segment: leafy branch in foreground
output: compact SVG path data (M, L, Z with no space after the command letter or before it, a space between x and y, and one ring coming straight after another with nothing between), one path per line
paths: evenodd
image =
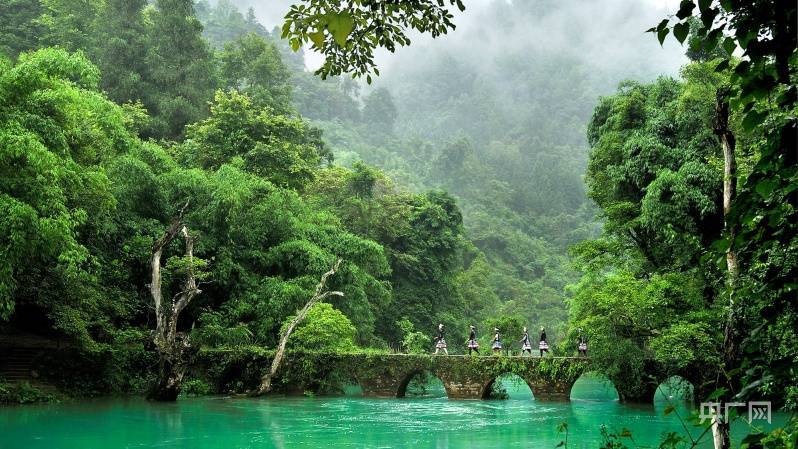
M321 53L325 58L324 65L315 72L324 79L331 75L350 73L355 77L366 75L367 82L371 84L371 73L380 75L373 58L375 49L381 47L394 52L397 46L405 46L411 43L406 31L413 30L437 37L455 28L449 6L456 6L461 12L466 8L461 0L397 0L389 1L367 0L353 0L345 2L322 0L303 0L300 4L292 6L286 15L281 38L287 38L292 49L296 52L303 44L310 43L312 49Z

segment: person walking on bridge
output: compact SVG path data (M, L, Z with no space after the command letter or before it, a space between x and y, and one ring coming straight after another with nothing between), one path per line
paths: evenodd
M522 351L521 356L522 356L527 352L528 352L530 357L532 356L530 339L529 336L528 332L527 327L523 327L523 335L521 340L520 341L522 344Z
M586 339L583 334L581 329L582 328L578 329L578 335L579 333L577 344L578 342L578 352L580 356L582 356L586 357L587 355L587 344Z
M499 330L500 329L496 328L493 330L495 331L495 335L493 341L492 350L493 348L494 353L498 353L501 351L502 347Z
M540 357L543 357L545 351L547 354L549 350L549 346L547 340L546 332L544 327L541 327L540 341L539 343Z
M442 348L445 355L448 355L447 346L444 336L444 326L441 322L438 327L438 333L435 339L437 341L436 345L435 354L437 355Z
M472 354L472 350L479 355L479 345L477 341L476 336L475 328L472 324L470 327L470 332L469 339L467 344L469 356Z

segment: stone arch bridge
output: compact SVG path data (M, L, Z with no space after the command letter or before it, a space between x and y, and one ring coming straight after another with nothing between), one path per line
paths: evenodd
M325 393L344 383L355 382L362 388L365 397L402 398L410 381L418 373L428 372L440 379L450 399L483 399L489 395L492 385L499 376L510 373L517 375L526 382L537 400L569 400L572 386L583 374L595 370L594 363L590 358L562 357L477 356L445 355L376 354L364 353L340 354L295 352L287 354L273 384L277 390L287 393ZM221 393L231 393L252 390L271 365L272 353L268 351L246 352L213 350L200 352L193 376L203 377ZM652 403L657 387L673 374L681 376L696 387L696 394L700 392L694 370L668 374L660 368L652 366L647 369L649 380L634 391L616 387L622 401Z
M416 375L423 372L429 372L441 380L450 399L480 399L487 398L496 379L503 374L515 374L524 380L532 391L536 399L545 400L569 400L571 388L578 378L588 370L590 363L589 359L554 357L549 358L492 356L481 357L459 356L418 356L397 354L372 358L366 363L353 363L352 377L362 388L365 397L404 397L409 382Z

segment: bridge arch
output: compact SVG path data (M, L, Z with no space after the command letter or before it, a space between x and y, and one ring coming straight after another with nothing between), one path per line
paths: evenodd
M407 373L400 381L396 393L396 397L401 398L409 396L434 397L448 396L448 390L445 383L434 371L427 369L417 369ZM426 394L430 389L432 394Z
M528 400L534 400L535 394L532 384L525 378L511 371L507 371L491 378L482 388L480 395L481 399L498 399L491 396L494 394L494 388L497 384L497 382L501 384L514 381L520 383L521 383L527 387L529 392Z
M657 387L652 399L652 403L665 402L693 402L695 397L695 388L692 382L682 376L676 375L672 375L661 382Z
M606 376L596 371L586 371L579 376L571 387L570 396L570 400L597 401L619 401L620 395L613 382Z

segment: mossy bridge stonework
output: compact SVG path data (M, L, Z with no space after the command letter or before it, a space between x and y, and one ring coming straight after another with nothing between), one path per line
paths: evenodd
M411 379L419 373L428 372L440 379L449 399L483 399L489 396L492 385L500 375L515 374L524 380L537 400L569 400L572 385L589 367L590 363L589 359L551 357L547 358L494 356L477 357L463 356L436 356L387 355L373 358L366 363L353 363L352 376L362 388L365 397L404 397L408 385Z
M328 394L342 391L342 385L356 383L362 388L364 396L392 398L403 397L412 378L420 373L429 373L441 380L449 399L486 399L496 378L504 374L515 374L525 381L537 400L569 400L573 385L585 373L597 371L596 362L588 358L562 357L546 357L434 355L359 353L346 354L293 352L287 354L273 384L277 392L292 394ZM259 384L261 376L269 370L274 351L251 347L239 350L203 350L198 353L188 377L203 379L215 393L241 393L254 390ZM673 375L678 375L695 387L695 394L704 394L700 381L702 374L697 368L687 368L674 372L648 363L644 384L625 385L622 379L609 379L615 387L621 401L629 402L652 403L657 387Z

